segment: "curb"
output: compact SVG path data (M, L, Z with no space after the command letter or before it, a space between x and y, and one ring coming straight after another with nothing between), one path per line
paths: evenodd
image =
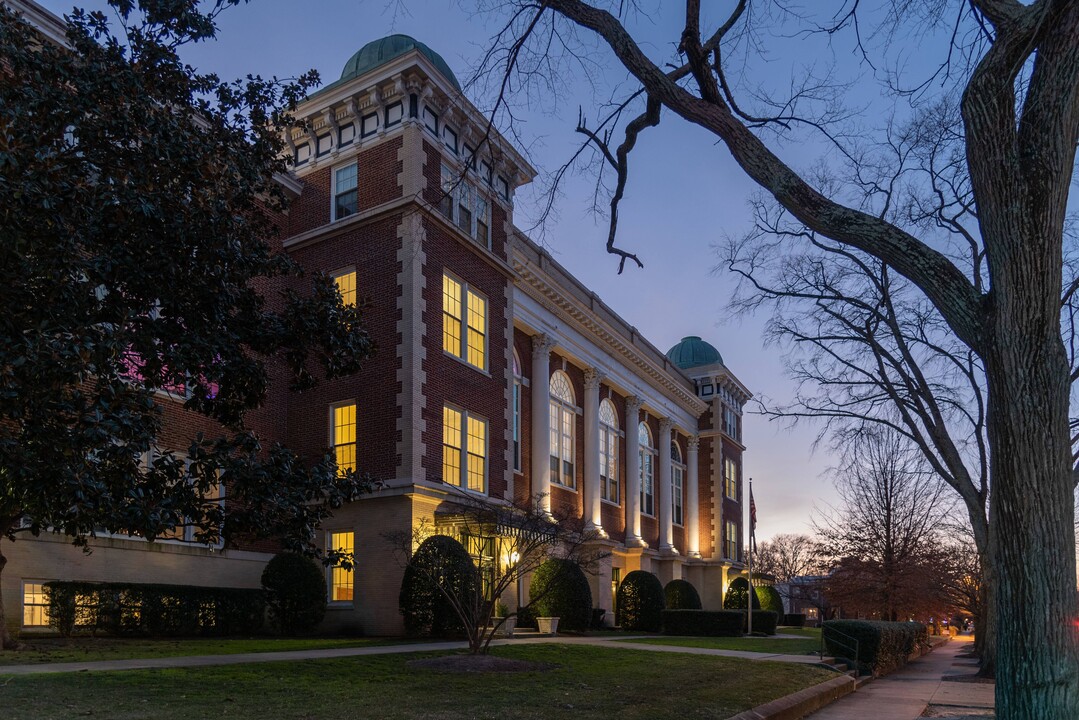
M727 720L799 720L807 715L828 705L842 697L855 691L855 678L844 675L794 693L727 718Z

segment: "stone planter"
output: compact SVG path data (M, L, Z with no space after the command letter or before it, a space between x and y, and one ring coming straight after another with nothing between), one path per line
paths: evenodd
M503 618L494 618L492 622L498 627L497 633L501 636L506 637L513 637L517 619L515 615L504 620L500 626L498 624Z
M536 617L539 634L540 633L553 635L557 634L557 630L559 617Z

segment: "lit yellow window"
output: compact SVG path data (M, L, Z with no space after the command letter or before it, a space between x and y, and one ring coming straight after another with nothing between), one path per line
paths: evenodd
M347 471L355 468L356 458L356 404L345 404L333 408L333 417L332 444L339 475L343 475Z
M353 568L346 568L334 565L331 569L330 588L330 594L329 601L334 602L348 602L353 600L354 588L354 577ZM354 532L332 532L329 536L329 549L347 555L350 562L354 565Z
M444 482L455 485L461 485L461 467L462 413L449 407L444 407L444 419L443 478Z
M461 358L477 368L486 369L487 307L487 300L482 296L448 275L443 275L443 347L446 352Z
M48 604L42 583L24 583L23 612L23 627L43 627L49 624Z
M443 442L443 478L446 483L465 487L470 490L481 493L486 492L487 435L488 431L486 421L450 407L444 407Z
M486 463L486 439L487 431L486 422L470 416L468 420L468 489L481 493L485 491Z
M461 356L461 337L462 333L461 312L462 308L461 297L462 285L445 274L443 278L444 344L444 351L457 356Z
M724 469L725 491L726 497L733 500L738 500L738 467L736 462L729 458L724 458Z
M347 306L355 306L356 302L356 284L357 280L355 270L338 274L332 277L343 299L343 303Z

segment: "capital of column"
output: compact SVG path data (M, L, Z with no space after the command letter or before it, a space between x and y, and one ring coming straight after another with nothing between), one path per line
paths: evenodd
M641 405L642 407L643 402L639 396L629 396L625 398L627 417L627 424L631 419L634 425L638 422L637 418L631 417L633 414L639 412Z
M602 380L607 376L603 372L595 368L588 368L584 370L584 385L585 389L597 389L600 387Z
M542 334L532 335L532 352L534 357L541 357L549 355L550 351L554 348L556 344L553 338L546 334Z
M659 419L659 428L662 434L667 434L671 432L673 426L673 422L670 418L664 417Z
M687 452L695 452L699 450L700 439L699 435L693 435L688 438L687 443Z

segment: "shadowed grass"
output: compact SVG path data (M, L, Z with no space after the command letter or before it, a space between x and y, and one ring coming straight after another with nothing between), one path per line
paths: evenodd
M356 718L452 720L481 719L612 718L642 720L726 717L836 676L828 670L794 664L747 662L727 658L565 645L522 645L496 648L496 656L557 665L547 672L442 674L408 665L410 660L438 654L424 653L185 669L17 676L0 679L6 715L47 720L93 715L118 720L186 720L211 717L245 720L349 720Z
M819 641L810 638L800 639L788 639L761 637L691 637L671 636L624 641L647 644L741 651L763 653L800 655L819 651Z

